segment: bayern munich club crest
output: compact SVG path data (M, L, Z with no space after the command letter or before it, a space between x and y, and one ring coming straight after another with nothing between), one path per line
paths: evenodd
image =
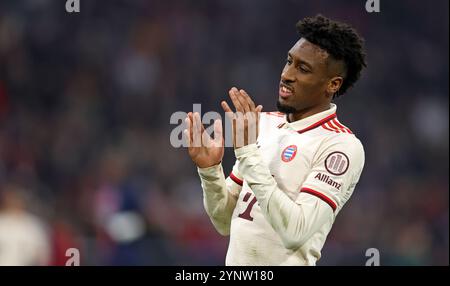
M334 175L341 175L345 173L348 169L349 165L349 160L347 156L344 153L336 151L329 154L325 160L325 167L328 172Z
M287 147L282 151L281 158L283 162L289 162L294 159L297 153L297 146L295 145L291 145Z

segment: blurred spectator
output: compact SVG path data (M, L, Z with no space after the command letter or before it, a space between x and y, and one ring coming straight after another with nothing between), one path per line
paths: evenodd
M43 265L48 265L51 258L50 242L48 229L44 222L38 217L32 214L27 211L25 199L23 190L19 186L13 185L4 185L0 191L0 265L20 266Z

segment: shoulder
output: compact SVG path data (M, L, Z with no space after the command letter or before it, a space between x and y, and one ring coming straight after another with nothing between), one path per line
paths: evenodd
M334 161L332 159L340 160L341 158L354 163L353 166L358 166L362 168L364 164L365 160L365 152L363 144L359 138L352 132L345 132L343 131L339 132L324 130L322 134L324 137L320 145L319 149L317 153L319 160L324 160L328 162Z
M336 117L322 123L320 127L320 131L321 130L326 134L353 134L353 133L350 128L349 128L339 121L337 117Z
M349 149L357 151L364 151L364 148L362 143L360 139L354 134L351 134L342 133L338 134L332 134L325 137L323 141L322 147L325 148L339 147L347 149Z
M320 126L319 130L320 134L324 136L325 147L326 146L341 145L345 146L349 148L353 148L358 149L363 151L363 146L360 140L358 139L356 134L348 127L339 121L337 117L332 119L325 122Z
M327 136L323 141L320 149L325 150L336 150L334 149L344 150L353 154L364 155L364 147L362 143L359 138L358 138L353 134L348 134L342 133L340 134L336 134Z

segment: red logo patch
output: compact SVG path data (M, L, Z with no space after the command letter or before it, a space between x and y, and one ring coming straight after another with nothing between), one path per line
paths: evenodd
M348 169L349 165L349 160L347 156L342 152L337 151L330 154L329 154L325 160L325 167L328 172L334 175L341 175L345 173Z
M282 151L281 158L283 162L289 162L295 158L297 151L297 146L295 145L291 145L287 147Z

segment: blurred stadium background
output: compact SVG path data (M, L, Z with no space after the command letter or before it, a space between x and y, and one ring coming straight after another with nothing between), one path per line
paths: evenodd
M353 24L365 38L369 66L356 87L337 101L340 119L352 128L365 144L366 166L354 195L339 215L322 253L319 265L364 265L366 248L378 248L382 265L449 265L449 221L448 204L449 182L448 99L449 1L381 1L381 13L366 13L364 1L301 1L223 0L207 1L81 0L81 14L67 14L63 0L0 0L0 265L65 265L65 250L71 247L80 249L82 265L223 265L228 239L217 235L202 207L202 193L196 171L185 150L171 147L168 136L175 125L168 124L172 112L192 110L192 103L201 103L203 111L221 111L219 101L227 97L227 90L234 85L245 88L268 110L275 109L278 82L288 49L298 40L294 24L301 18L319 13ZM226 150L225 171L229 171L233 162L233 150Z

